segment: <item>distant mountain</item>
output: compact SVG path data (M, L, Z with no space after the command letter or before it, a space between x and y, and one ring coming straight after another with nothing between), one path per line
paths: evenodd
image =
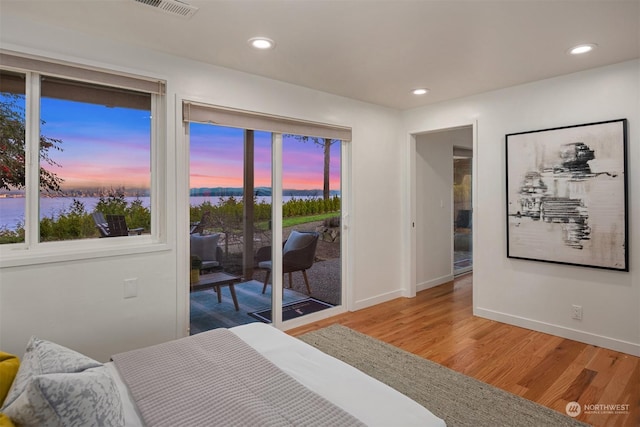
M190 189L190 196L195 197L227 197L231 196L238 197L243 197L243 188L219 187L214 187L212 188L194 188ZM322 190L318 189L307 190L287 189L283 189L283 195L291 197L322 197ZM255 196L264 197L269 197L272 193L271 188L267 187L256 187L254 191ZM340 195L340 191L333 190L329 193L333 196Z

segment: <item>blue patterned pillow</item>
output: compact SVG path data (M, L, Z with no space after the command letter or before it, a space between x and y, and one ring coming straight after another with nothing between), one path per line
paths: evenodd
M28 345L17 375L1 410L19 424L26 426L61 426L118 426L124 424L122 405L113 379L101 363L72 350L51 342L32 337Z

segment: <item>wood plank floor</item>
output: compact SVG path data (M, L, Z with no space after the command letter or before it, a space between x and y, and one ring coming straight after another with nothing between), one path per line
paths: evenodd
M293 336L338 323L495 386L563 413L568 402L578 402L584 411L576 418L595 426L640 426L640 358L598 347L481 318L472 315L472 273L457 279L453 282L420 292L415 298L399 298L389 302L355 312L340 315L288 331ZM595 407L586 413L583 405L629 405L621 408L623 413L615 413Z

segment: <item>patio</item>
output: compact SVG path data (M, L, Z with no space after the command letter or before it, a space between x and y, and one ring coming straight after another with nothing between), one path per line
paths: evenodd
M252 277L246 277L234 286L240 310L236 312L228 286L221 287L222 302L218 303L217 295L213 289L190 292L191 334L197 333L219 327L229 327L258 321L248 313L271 308L271 286L267 287L266 292L262 294L263 282L267 271L255 268ZM339 305L341 301L341 265L339 240L331 242L319 239L314 264L307 272L312 292L310 297L334 305ZM242 240L236 237L227 241L224 237L217 243L226 254L223 264L224 270L233 274L242 275ZM308 298L302 274L294 271L292 289L287 288L289 280L286 276L283 298L284 304ZM290 227L284 231L285 239L292 229L300 231L314 231L323 224L321 220ZM261 240L265 236L255 236L254 243L264 246Z

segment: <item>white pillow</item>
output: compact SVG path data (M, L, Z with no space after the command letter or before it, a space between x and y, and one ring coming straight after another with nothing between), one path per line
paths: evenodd
M51 342L32 337L28 344L17 374L1 410L18 423L26 426L37 425L78 426L100 425L104 426L123 425L122 407L117 390L112 378L99 362L72 350Z
M24 427L91 427L124 426L124 415L119 393L113 380L106 367L102 366L77 373L55 373L33 376L24 391L4 411L15 423Z

